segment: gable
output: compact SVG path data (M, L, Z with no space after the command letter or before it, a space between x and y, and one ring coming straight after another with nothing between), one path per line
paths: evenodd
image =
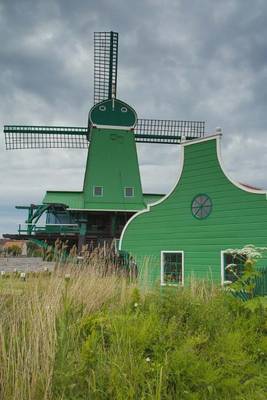
M183 144L182 169L178 180L172 191L158 202L150 206L144 211L138 213L129 220L122 234L120 242L120 248L131 253L134 257L149 257L154 258L154 264L158 274L159 253L164 250L179 250L184 251L185 259L185 274L195 273L201 276L210 268L211 273L219 280L220 274L220 254L222 250L233 247L239 248L251 243L257 246L266 246L267 238L267 205L266 192L247 188L239 184L234 183L225 173L222 167L220 157L220 136L215 136ZM199 194L208 195L212 202L212 210L209 216L203 219L196 219L192 213L192 201Z

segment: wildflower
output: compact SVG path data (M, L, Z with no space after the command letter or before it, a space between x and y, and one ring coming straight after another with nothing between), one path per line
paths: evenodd
M151 361L150 357L147 357L146 360L146 362L150 362Z
M65 274L65 280L68 281L70 280L70 274L68 273L69 274Z
M26 279L26 273L25 272L21 272L20 274L20 278L25 281Z
M134 303L134 306L135 308L138 307L138 303Z

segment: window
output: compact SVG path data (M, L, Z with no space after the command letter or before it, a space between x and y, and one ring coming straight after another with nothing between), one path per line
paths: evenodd
M195 196L191 204L191 210L194 217L198 219L203 219L207 218L210 214L212 210L212 202L209 196L205 194L200 194L196 196Z
M161 285L175 285L182 284L183 286L184 280L184 256L183 251L161 251Z
M127 197L134 197L134 188L132 187L125 187L124 190L124 196Z
M229 253L223 251L221 256L222 280L222 284L226 283L235 282L243 273L245 267L245 263L247 259L246 255L239 254Z
M48 211L46 215L46 224L72 224L76 222L74 218L69 212L65 211Z
M94 186L94 188L93 193L95 197L102 197L103 195L103 187L101 186Z

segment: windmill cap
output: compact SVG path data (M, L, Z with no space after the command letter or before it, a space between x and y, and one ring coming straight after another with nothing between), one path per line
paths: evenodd
M112 99L105 100L93 106L89 113L89 124L101 128L126 129L128 130L133 129L137 121L137 115L134 109L126 103L120 100L112 98Z

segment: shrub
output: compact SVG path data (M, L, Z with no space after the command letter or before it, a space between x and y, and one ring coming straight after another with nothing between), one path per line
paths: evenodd
M7 254L13 256L17 256L21 255L22 251L21 247L15 244L13 244L7 247Z
M67 270L69 278L65 279L66 270L59 270L51 274L30 275L25 283L12 277L1 281L0 292L0 398L7 400L80 400L84 399L107 400L113 399L130 400L150 399L213 400L243 399L258 400L266 399L267 351L267 309L259 299L245 303L209 284L195 281L189 288L166 288L159 290L140 290L125 277L113 275L103 276L102 272L92 268L80 269L76 266Z

